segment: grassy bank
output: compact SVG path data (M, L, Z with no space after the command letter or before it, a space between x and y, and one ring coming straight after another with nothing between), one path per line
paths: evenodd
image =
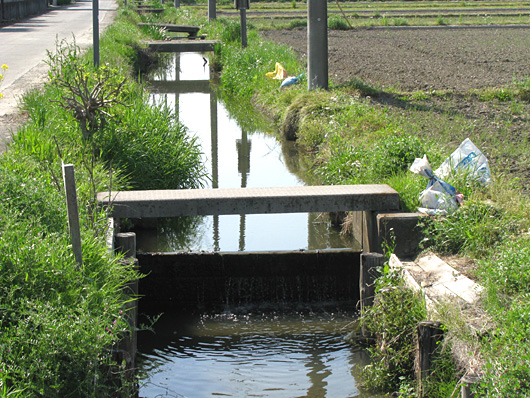
M83 53L73 43L59 42L57 54L49 57L50 81L40 90L26 93L20 106L29 120L18 132L9 148L0 158L0 393L1 397L130 397L135 381L126 373L125 364L115 355L123 334L129 330L124 305L130 298L122 290L128 282L138 277L135 271L108 252L105 241L107 229L106 214L95 206L95 192L112 189L141 188L186 188L200 186L203 173L198 147L168 109L150 104L148 96L132 76L138 76L143 60L140 41L149 34L136 28L134 14L121 11L115 23L106 31L101 41L101 68L94 71L89 53ZM83 265L76 264L70 244L61 167L62 162L72 163L75 167L82 239Z
M530 211L526 194L528 179L525 165L529 150L527 141L517 139L527 125L513 122L527 119L530 114L527 94L528 81L520 81L508 86L469 92L403 92L375 89L357 81L325 91L306 92L306 82L281 91L278 81L268 80L264 73L273 70L279 60L291 75L297 75L305 69L291 52L274 44L261 41L254 30L249 33L249 47L243 51L238 44L238 21L222 18L211 24L196 10L167 11L165 17L172 22L200 24L210 37L222 40L215 63L220 66L222 88L241 102L250 102L271 116L285 135L296 135L297 145L305 154L306 177L309 182L327 184L388 183L400 192L403 210L415 210L419 204L418 195L425 188L426 180L407 171L414 158L426 154L435 168L467 137L479 144L491 163L493 182L485 186L457 176L447 180L464 194L464 204L452 216L427 218L424 223L425 239L422 249L433 250L442 255L455 255L468 259L467 273L486 288L480 311L485 310L489 328L479 333L466 331L457 312L445 311L444 320L449 336L429 387L429 397L452 397L464 372L451 361L451 341L466 341L473 349L464 354L475 354L484 367L482 381L476 388L479 396L496 397L529 396L530 306L527 276L530 251L528 232ZM370 387L398 391L401 397L415 397L416 393L412 379L410 349L414 334L411 329L426 315L420 307L414 313L411 306L392 306L392 319L383 318L387 311L379 311L382 321L371 325L375 331L388 328L390 322L398 322L395 330L402 330L400 348L408 348L405 352L392 351L387 345L385 352L374 350L373 354L378 358L378 369L370 368ZM465 117L455 111L463 99L484 109L484 116ZM386 275L379 287L399 286L400 282ZM399 296L393 303L409 302L401 289L394 289ZM411 318L408 324L398 323Z

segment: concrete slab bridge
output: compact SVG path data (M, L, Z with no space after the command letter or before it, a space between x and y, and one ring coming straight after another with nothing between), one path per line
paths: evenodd
M248 252L224 253L220 252L144 253L130 254L137 257L141 273L147 276L141 279L139 292L144 297L141 302L144 307L169 308L222 308L227 305L244 305L272 303L342 302L354 307L359 298L359 289L361 256L359 252L348 249L329 249L320 251ZM372 220L377 212L396 212L399 208L399 193L387 185L343 185L339 186L309 186L258 188L123 191L99 192L97 198L99 205L107 208L112 219L134 218L132 219L191 216L291 213L337 212L355 211ZM122 233L117 236L116 246L123 248L120 238L129 239L133 234ZM376 225L370 222L365 225Z

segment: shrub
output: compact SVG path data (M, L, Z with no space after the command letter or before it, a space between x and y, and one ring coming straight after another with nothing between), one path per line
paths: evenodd
M332 15L328 17L328 28L334 30L348 30L351 28L350 27L347 22L343 17L338 15L332 14Z

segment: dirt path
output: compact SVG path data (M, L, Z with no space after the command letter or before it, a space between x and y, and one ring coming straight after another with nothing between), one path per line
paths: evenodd
M329 53L329 73L332 81L340 85L357 78L372 86L389 88L393 87L405 91L423 90L427 89L465 91L475 88L507 86L515 79L522 79L530 76L530 27L438 28L418 28L406 27L386 29L367 29L348 31L329 31L328 41ZM270 31L262 32L263 37L269 40L287 45L306 57L307 41L307 30L295 30L293 31Z

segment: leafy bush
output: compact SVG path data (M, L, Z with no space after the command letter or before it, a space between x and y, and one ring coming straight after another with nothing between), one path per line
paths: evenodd
M94 144L103 160L113 167L120 170L129 177L131 189L170 189L199 188L206 177L201 159L200 147L195 138L190 137L186 128L181 124L174 120L174 116L166 106L147 105L141 95L122 115L120 119L112 120L104 131L100 132L95 139Z

